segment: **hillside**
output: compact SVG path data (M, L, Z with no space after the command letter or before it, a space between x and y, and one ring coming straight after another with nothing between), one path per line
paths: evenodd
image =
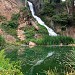
M5 16L9 21L10 19L12 14L20 12L19 11L20 7L24 6L23 5L21 1L19 0L0 0L0 15L1 15Z
M29 44L29 42L33 44L34 44L34 42L30 42L32 39L34 41L36 37L38 41L39 37L40 38L44 37L43 32L43 30L45 34L46 32L48 36L48 33L46 29L42 26L41 26L36 22L35 21L32 17L33 16L29 16L31 15L29 9L25 8L23 5L22 1L16 0L11 1L13 0L3 0L5 1L2 0L0 3L0 11L1 9L0 14L1 12L0 17L0 35L4 37L6 42L8 43L12 43L16 44L17 42L22 43L22 40L24 44ZM41 30L42 28L42 32Z
M0 75L75 75L75 24L75 20L73 11L72 7L70 7L68 8L72 10L69 14L67 11L66 6L66 1L62 2L61 0L29 0L24 2L24 0L0 0Z

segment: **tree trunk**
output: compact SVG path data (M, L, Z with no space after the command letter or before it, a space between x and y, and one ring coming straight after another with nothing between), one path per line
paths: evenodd
M68 14L70 13L69 6L68 2L69 4L68 0L66 0L66 6Z
M72 23L74 24L74 0L71 1L72 7L72 20L73 22Z
M72 0L72 15L74 15L74 0Z

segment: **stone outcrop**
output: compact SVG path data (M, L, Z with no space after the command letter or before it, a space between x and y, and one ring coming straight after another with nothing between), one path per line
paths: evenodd
M18 27L17 33L17 37L22 41L25 40L25 36L23 28L26 26L26 23L22 23L24 24L20 24Z
M12 14L18 13L21 6L22 8L23 4L22 4L21 0L0 0L0 15L2 15L6 17L8 21L9 20L10 20Z
M5 32L4 30L0 29L0 35L4 37L4 38L7 43L15 43L16 41L16 40L13 36L6 33Z
M15 43L16 41L16 40L13 36L9 35L5 35L4 37L7 43Z
M31 41L29 43L29 47L32 48L36 46L36 43L35 43Z

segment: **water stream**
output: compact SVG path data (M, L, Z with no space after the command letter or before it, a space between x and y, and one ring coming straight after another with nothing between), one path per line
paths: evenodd
M40 25L42 25L48 30L49 36L57 36L57 34L50 28L38 17L36 16L33 8L33 4L32 3L28 1L28 4L30 8L30 10L32 14L32 15L37 21Z

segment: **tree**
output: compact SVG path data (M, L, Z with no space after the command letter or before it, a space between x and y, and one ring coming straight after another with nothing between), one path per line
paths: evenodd
M20 70L21 67L19 66L17 62L16 63L14 62L10 62L10 59L8 58L6 58L4 50L1 50L0 53L0 75L23 75L23 74Z

